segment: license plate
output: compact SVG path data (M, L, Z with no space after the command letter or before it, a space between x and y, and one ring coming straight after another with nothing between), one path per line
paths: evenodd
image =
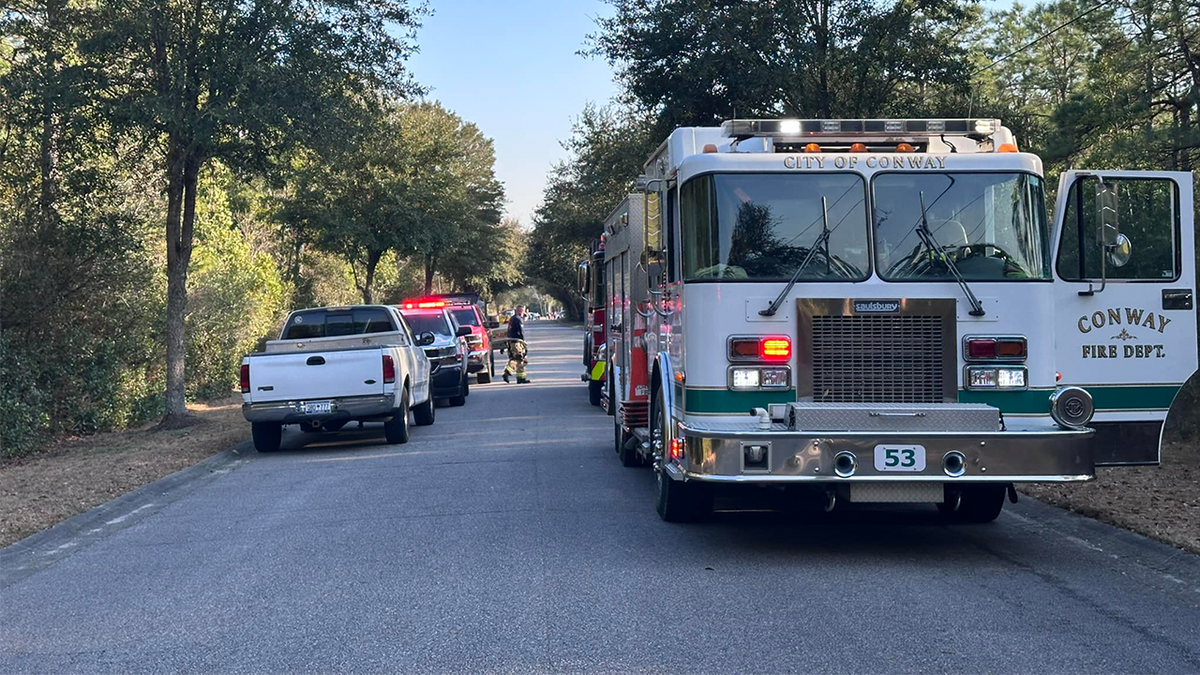
M880 472L920 472L926 468L926 455L925 448L920 445L876 445L874 451L874 465L876 470Z
M302 404L302 409L303 413L308 415L325 414L332 412L332 401L318 401L316 402L306 402Z

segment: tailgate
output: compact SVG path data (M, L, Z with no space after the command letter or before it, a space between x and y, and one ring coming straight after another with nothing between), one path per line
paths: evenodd
M255 403L282 400L307 400L383 394L384 390L382 367L383 351L379 348L324 352L263 354L249 358L251 402Z

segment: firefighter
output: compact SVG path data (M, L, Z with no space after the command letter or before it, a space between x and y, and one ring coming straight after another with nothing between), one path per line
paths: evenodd
M512 317L509 319L507 331L509 360L503 374L504 381L509 384L512 373L516 375L518 384L529 383L525 370L527 350L523 328L523 321L526 314L525 306L518 306Z

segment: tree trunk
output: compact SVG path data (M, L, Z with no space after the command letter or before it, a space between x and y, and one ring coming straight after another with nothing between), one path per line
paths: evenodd
M48 234L57 228L57 205L59 186L59 166L61 133L62 123L57 101L62 87L60 69L62 55L55 42L57 32L61 30L62 12L67 4L60 0L51 0L45 4L44 54L42 101L42 126L39 163L40 175L39 208L40 224Z
M200 161L198 157L179 148L178 139L173 139L173 147L168 155L167 267L166 416L162 423L166 426L185 424L187 415L185 391L187 276L193 242L196 194Z
M433 291L433 283L435 267L435 256L431 253L427 253L425 256L424 273L425 271L424 289L424 295L430 295Z
M364 304L374 304L373 295L373 283L376 269L384 251L375 251L373 250L368 253L368 257L364 282L360 289L361 290Z

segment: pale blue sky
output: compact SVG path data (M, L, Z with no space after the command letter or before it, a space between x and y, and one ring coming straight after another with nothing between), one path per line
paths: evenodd
M417 81L433 90L427 95L476 125L495 142L498 178L505 184L508 201L506 214L519 218L526 227L540 200L549 166L567 155L558 143L569 136L571 122L589 101L605 104L616 92L611 70L605 61L575 55L583 48L586 35L595 31L595 16L609 14L610 8L597 0L433 0L434 16L426 17L416 38L421 50L408 63Z

